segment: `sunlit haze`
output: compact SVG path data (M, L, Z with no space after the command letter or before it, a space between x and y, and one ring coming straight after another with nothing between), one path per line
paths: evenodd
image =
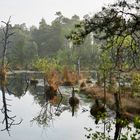
M49 25L53 19L54 20L56 16L55 15L56 12L59 11L65 16L69 18L75 14L81 17L80 18L87 14L92 14L102 9L101 8L101 7L108 4L109 3L113 2L115 0L0 0L0 21L5 20L6 22L10 15L12 18L11 20L12 24L19 24L26 23L26 24L28 27L33 25L38 26L38 24L42 17L43 18L44 18Z

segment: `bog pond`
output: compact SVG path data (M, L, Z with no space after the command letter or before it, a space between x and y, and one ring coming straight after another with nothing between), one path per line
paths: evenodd
M71 108L70 103L69 105L69 100L72 95L72 87L64 86L59 87L59 92L57 96L51 100L46 100L44 94L43 79L38 79L39 83L35 86L36 85L29 85L27 86L25 81L22 76L17 76L19 77L9 79L8 91L11 91L6 94L8 109L11 111L7 113L11 116L14 116L14 123L22 122L17 125L11 125L9 133L5 130L0 132L0 139L3 140L47 140L45 139L52 140L57 140L55 139L64 140L85 140L88 138L85 136L88 132L86 128L91 128L94 132L98 131L104 133L104 135L107 134L105 124L101 120L97 125L95 118L90 114L90 110L91 106L95 103L94 99L88 97L83 93L76 91L75 95L79 100L79 104L75 108ZM109 120L113 119L116 114L108 109ZM108 127L113 138L115 130L114 126L109 128L109 124ZM2 108L3 104L2 97L2 92L0 92L0 107ZM1 113L0 117L0 121L2 122L4 118L4 113ZM1 130L5 128L5 123L0 123Z

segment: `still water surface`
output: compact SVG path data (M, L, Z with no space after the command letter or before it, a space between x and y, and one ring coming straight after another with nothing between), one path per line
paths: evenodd
M46 112L43 113L44 117L46 113L46 118L48 113L52 114L52 116L48 120L48 124L44 123L39 124L36 118L33 122L32 120L38 116L43 107L43 103L41 103L44 97L43 97L41 93L37 92L36 92L32 89L27 91L24 95L16 97L13 95L6 94L6 97L12 100L7 102L11 105L10 110L13 111L9 114L13 115L16 115L16 119L17 123L20 119L24 119L20 125L12 126L11 129L10 134L11 136L8 135L7 131L4 131L0 132L0 139L3 140L47 140L45 139L52 140L86 140L87 138L85 137L86 131L83 127L92 127L93 129L97 126L94 124L94 120L91 116L89 111L90 109L91 103L92 101L82 94L79 93L75 95L80 99L80 103L78 108L77 108L75 113L73 117L69 103L68 105L68 100L71 95L71 88L69 88L61 87L60 90L64 97L58 109L58 113L56 113L57 105L51 106L48 104L47 108L50 111ZM2 95L0 92L0 105L2 108ZM0 124L0 129L4 128L4 124ZM0 115L0 119L2 122L3 118L3 114ZM100 128L102 132L104 130Z

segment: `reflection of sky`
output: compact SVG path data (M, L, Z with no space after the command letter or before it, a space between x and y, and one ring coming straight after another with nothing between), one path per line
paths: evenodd
M6 131L0 132L0 140L47 140L45 139L52 140L86 140L85 135L89 133L83 128L85 127L89 128L90 127L92 128L94 132L97 131L103 132L104 128L102 123L102 125L95 125L94 121L96 121L90 117L90 115L89 111L83 112L82 111L83 108L89 110L90 103L89 105L87 101L85 105L83 100L81 99L86 97L76 94L76 96L78 96L80 100L79 110L76 112L74 117L72 117L72 112L71 114L70 110L65 110L60 116L56 116L54 121L49 124L49 127L45 128L38 126L36 122L32 123L30 121L35 117L39 114L38 113L41 109L39 105L37 105L33 99L33 96L29 94L29 92L27 92L27 94L20 99L14 97L13 95L9 96L6 94L7 99L12 99L12 101L8 101L8 103L12 105L10 108L12 111L11 115L16 115L16 122L18 122L23 117L23 121L20 125L16 126L12 126L11 131L11 138ZM68 90L70 93L71 89L70 88L66 90L61 88L63 92L63 94L68 95ZM1 91L0 94L0 107L2 107L2 102ZM4 115L0 113L0 121L2 121ZM111 132L111 135L114 136L114 130L115 132L114 128ZM0 129L4 128L4 125L0 124Z
M84 129L85 125L86 127L90 126L94 126L94 121L88 116L90 115L89 112L82 113L82 110L79 110L74 117L71 116L71 112L67 111L65 111L59 116L61 117L56 117L53 123L49 125L49 128L43 129L44 128L38 126L35 121L32 125L30 121L31 119L32 121L33 117L37 116L40 109L39 105L36 105L33 99L32 95L26 94L25 96L20 99L16 98L7 95L8 98L13 100L9 102L12 106L11 109L12 110L12 114L17 116L16 119L17 123L22 117L24 119L22 123L18 126L13 126L11 130L11 137L9 137L6 131L2 132L0 132L0 139L5 140L47 140L45 139L54 140L58 139L62 140L66 139L67 140L76 140L81 139L79 140L84 140L85 138L84 136L86 132ZM0 120L2 120L2 113L0 116ZM4 126L0 124L0 128L3 128ZM1 95L0 98L1 100Z

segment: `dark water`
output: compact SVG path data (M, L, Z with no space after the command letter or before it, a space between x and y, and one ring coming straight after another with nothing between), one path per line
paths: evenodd
M6 93L6 98L10 99L11 100L6 102L12 106L7 107L12 111L8 113L12 116L16 115L15 122L15 123L20 121L22 119L23 121L18 125L12 125L10 129L10 137L7 132L8 131L1 131L0 134L0 139L3 140L47 140L45 139L52 140L86 140L85 133L86 135L86 129L85 131L84 127L89 127L96 128L96 125L94 124L94 120L91 116L89 111L90 109L91 103L91 99L89 99L84 95L76 92L76 96L79 98L80 102L79 106L75 109L74 116L72 116L72 110L68 102L68 100L71 95L71 90L73 89L66 87L60 87L60 90L63 96L63 98L61 101L61 97L59 94L57 101L53 103L53 102L47 104L44 97L43 92L42 82L40 79L40 82L36 88L32 87L28 87L26 94L24 90L26 89L26 84L23 79L18 78L20 79L16 80L11 80L9 88L11 92L10 94ZM2 102L2 94L0 91L0 107L2 108L3 103ZM5 128L5 124L0 123L0 127L1 129ZM0 115L0 121L2 121L4 117L2 113ZM100 127L101 131L103 130Z

